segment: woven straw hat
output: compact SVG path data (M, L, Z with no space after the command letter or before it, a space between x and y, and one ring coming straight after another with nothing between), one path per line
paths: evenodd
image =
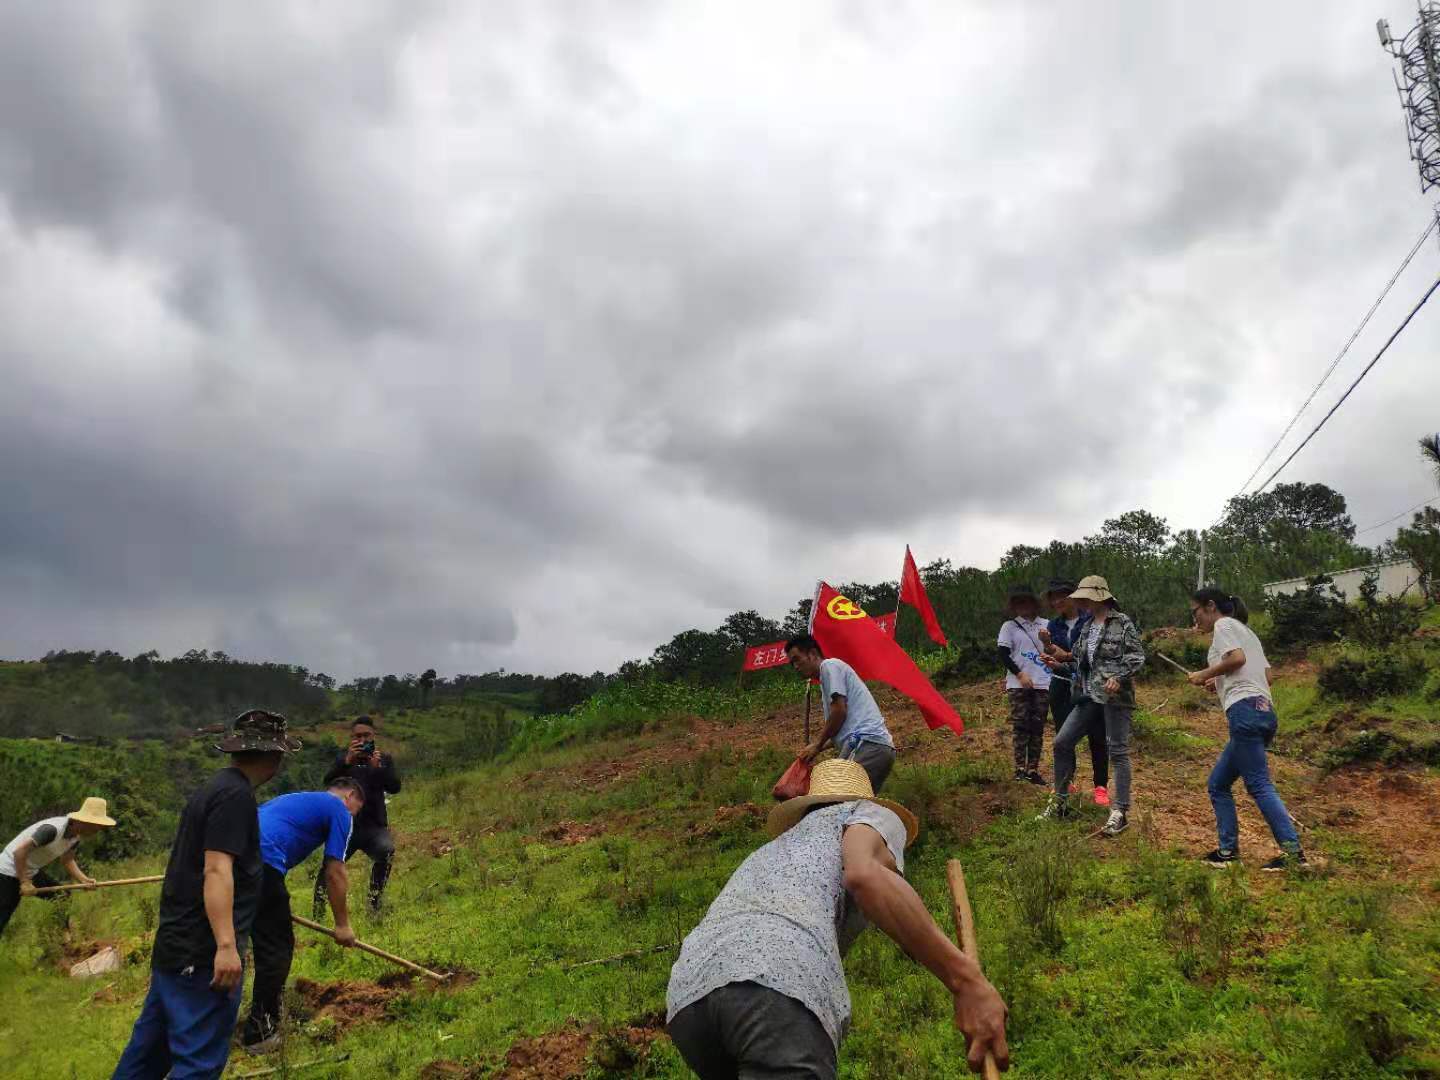
M813 769L808 794L780 803L771 810L767 823L767 831L773 838L780 835L801 820L807 810L813 806L863 800L871 801L894 812L905 824L907 845L913 843L919 832L919 821L912 812L895 802L875 796L869 777L864 768L856 762L839 758L823 761Z
M68 815L69 819L88 824L100 826L113 826L117 823L107 815L107 803L105 799L96 797L89 797L84 800L80 809Z
M1110 591L1107 580L1103 577L1098 575L1093 575L1082 578L1077 589L1071 594L1071 598L1084 599L1100 602L1115 599L1114 594Z

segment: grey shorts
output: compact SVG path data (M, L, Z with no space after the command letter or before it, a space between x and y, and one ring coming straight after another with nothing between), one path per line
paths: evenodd
M864 740L857 744L853 752L846 755L864 768L870 779L873 792L878 794L893 767L896 756L894 748L885 744L868 740Z

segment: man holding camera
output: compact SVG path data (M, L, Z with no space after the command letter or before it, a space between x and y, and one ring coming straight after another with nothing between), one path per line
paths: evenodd
M385 796L401 791L401 783L392 757L379 751L376 746L374 726L369 715L362 715L352 723L349 747L337 755L335 762L325 775L324 782L327 786L344 776L359 781L364 794L364 804L356 816L346 853L346 861L358 850L365 852L372 860L368 899L370 910L378 913L382 893L390 873L395 847L388 825ZM325 878L322 873L316 880L314 904L317 919L323 917L327 894Z

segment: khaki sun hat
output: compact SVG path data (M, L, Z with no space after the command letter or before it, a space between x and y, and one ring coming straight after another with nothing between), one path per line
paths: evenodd
M875 796L869 777L864 768L856 762L837 758L822 762L813 769L808 794L779 803L770 812L767 823L767 832L773 837L778 836L800 821L807 810L814 806L862 800L874 802L894 812L905 824L907 846L918 836L919 824L915 815L898 803Z
M84 800L80 809L69 814L68 818L75 821L100 826L116 826L116 821L107 815L107 803L105 799L96 797L89 797Z
M1087 599L1092 601L1101 602L1115 599L1114 594L1110 591L1107 580L1103 577L1098 575L1092 575L1082 578L1076 590L1071 594L1071 598L1078 599Z

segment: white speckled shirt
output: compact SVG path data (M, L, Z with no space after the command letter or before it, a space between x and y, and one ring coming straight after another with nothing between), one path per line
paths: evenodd
M795 826L751 854L734 873L701 922L686 939L672 971L667 994L667 1020L716 989L732 983L755 982L801 1002L815 1014L838 1047L849 1025L851 1006L841 958L868 923L844 888L841 839L846 826L863 823L880 833L902 873L906 828L895 813L873 802L855 800L813 811Z

